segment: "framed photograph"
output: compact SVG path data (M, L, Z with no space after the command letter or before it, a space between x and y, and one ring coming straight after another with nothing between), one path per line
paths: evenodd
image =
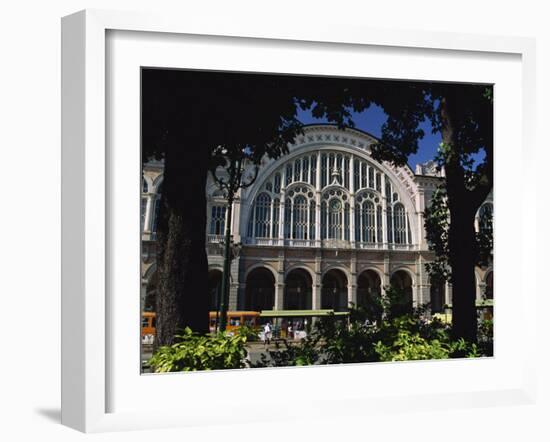
M85 10L63 19L62 308L62 423L85 432L275 420L399 411L533 403L535 392L535 322L526 313L535 300L534 279L523 277L535 233L527 227L535 212L536 193L521 178L533 160L534 44L530 39L330 27L258 27L250 23L209 24L207 20L177 21L167 17Z

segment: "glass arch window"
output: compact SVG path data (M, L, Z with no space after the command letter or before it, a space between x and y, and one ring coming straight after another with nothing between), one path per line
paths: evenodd
M255 208L255 226L254 233L256 237L263 238L269 237L271 216L271 198L267 193L263 193L259 195L256 201Z
M407 244L407 224L404 205L398 203L394 205L393 212L393 239L396 244Z
M370 159L338 149L332 150L322 148L316 151L294 156L274 169L271 175L257 185L260 190L248 211L247 236L251 239L278 239L307 241L322 240L353 241L363 247L384 243L395 244L411 244L411 232L407 213L398 191L398 183L394 184L393 179L383 173L379 166ZM326 242L328 248L342 243ZM321 245L321 242L310 242L302 245ZM265 245L274 243L257 242Z
M213 235L224 235L226 212L226 207L219 205L215 205L211 207L210 228L209 233Z
M334 198L329 201L328 218L328 238L333 239L342 239L343 207L342 202L338 199Z
M308 221L307 223L308 213L308 204L306 198L302 195L298 195L293 202L293 214L292 212L293 220L292 227L293 231L292 236L293 239L307 239Z

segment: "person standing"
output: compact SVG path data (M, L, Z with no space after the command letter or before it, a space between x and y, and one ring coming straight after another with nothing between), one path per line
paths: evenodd
M269 345L272 337L272 330L270 322L267 322L264 326L264 343L267 345Z

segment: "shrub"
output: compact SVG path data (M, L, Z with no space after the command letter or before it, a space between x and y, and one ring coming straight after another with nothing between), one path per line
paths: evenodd
M247 352L245 346L247 340L246 336L239 334L233 336L223 333L204 335L195 334L187 327L181 335L177 336L178 341L172 345L160 347L148 362L155 373L168 372L244 368L247 362L246 358Z
M493 356L494 351L493 348L493 319L484 319L479 322L478 327L478 341L482 354L489 356Z
M246 342L254 342L259 340L259 334L260 330L259 327L253 327L245 325L239 327L237 333L242 336L246 338Z
M398 330L398 332L395 340L390 344L386 344L379 340L375 345L375 351L379 356L379 361L399 361L416 360L439 359L447 359L451 357L478 357L479 355L475 344L471 345L467 344L463 339L454 342L446 340L442 341L438 339L429 340L421 336L417 333L413 333L405 329Z

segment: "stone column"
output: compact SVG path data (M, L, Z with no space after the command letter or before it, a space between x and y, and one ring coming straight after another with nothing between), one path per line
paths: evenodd
M239 227L241 216L240 217L241 209L241 195L242 189L239 189L237 193L233 203L232 220L231 232L233 239L235 243L241 242L241 230ZM248 233L246 232L244 236Z
M275 287L274 306L272 307L276 310L282 310L284 306L284 294L285 284L280 282L276 282Z
M316 173L316 190L315 194L316 204L316 219L315 230L316 246L321 246L321 152L318 152L316 160L317 160Z
M280 199L279 204L279 222L278 243L280 246L284 245L284 231L285 209L285 191L281 191Z
M146 205L144 223L143 232L151 232L152 225L152 221L154 206L153 201L154 203L154 196L149 194L146 198Z
M384 277L382 282L381 280L383 287L381 288L389 287L390 283L390 261L388 252L385 252L384 261Z
M353 193L350 198L350 236L351 248L355 248L356 243L355 232L355 197Z
M381 186L382 186L382 224L382 242L384 248L388 248L388 235L387 228L388 224L387 215L387 206L386 183L386 178L385 174L382 174Z
M417 295L417 305L422 305L430 302L430 290L429 277L425 270L425 264L424 259L419 252L416 263L416 284L418 288Z
M228 310L231 311L237 310L238 298L239 287L239 283L232 283L230 284L229 297Z
M450 305L452 304L452 284L449 282L448 281L445 285L445 304Z
M348 307L349 307L351 303L355 306L357 305L357 285L355 284L351 284L353 285L348 285Z
M315 282L312 286L312 310L317 310L321 308L321 286L322 285Z

